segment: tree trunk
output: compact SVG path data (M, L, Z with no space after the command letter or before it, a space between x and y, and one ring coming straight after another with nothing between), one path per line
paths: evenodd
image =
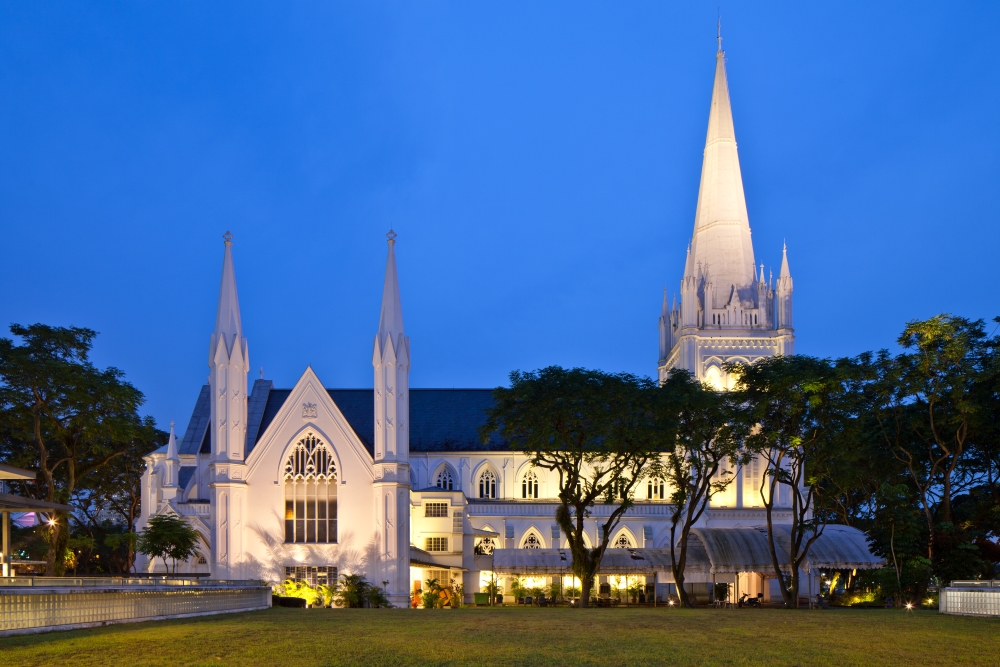
M593 584L593 577L581 577L581 590L580 607L589 607L589 599Z

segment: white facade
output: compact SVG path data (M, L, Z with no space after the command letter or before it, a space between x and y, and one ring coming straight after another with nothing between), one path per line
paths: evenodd
M218 314L209 342L209 375L180 444L171 431L170 445L148 456L139 529L156 513L172 512L187 518L204 536L203 557L180 565L179 571L206 573L218 578L259 578L277 583L289 576L319 582L338 573L361 573L387 590L394 604L407 606L414 582L433 576L461 578L468 600L487 575L476 547L550 548L567 546L554 520L558 479L545 471L532 469L527 459L498 440L482 445L476 433L491 402L490 390L409 389L410 342L404 330L395 259L395 235L390 233L381 315L373 345L374 390L331 390L308 367L292 389L275 389L269 380L256 380L248 391L249 347L242 331L230 237L226 237ZM679 305L662 310L659 376L679 367L724 388L723 361L792 353L791 279L785 257L776 286L756 273L725 76L724 56L719 52L693 240L689 246ZM611 539L614 547L663 547L669 544L668 490L658 480L642 484L635 504ZM700 525L707 527L760 526L765 518L756 493L763 471L755 464L737 472L731 488L715 496ZM598 541L598 520L609 508L598 506L587 525L590 543ZM162 569L164 564L139 561L145 570ZM790 522L788 510L778 509L776 521ZM756 585L748 579L741 589L753 592ZM787 496L776 503L787 508Z

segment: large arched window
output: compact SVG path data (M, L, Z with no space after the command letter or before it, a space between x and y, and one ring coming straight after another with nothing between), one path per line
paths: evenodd
M522 498L529 499L537 499L539 496L539 487L537 474L533 471L528 470L522 478Z
M492 499L497 497L497 479L495 473L488 469L486 469L479 475L479 498L485 498Z
M307 433L294 447L287 460L284 473L285 487L285 543L337 543L337 475L332 453L325 443L311 433Z
M454 490L454 483L452 474L449 468L445 467L438 474L436 478L436 487L449 491Z

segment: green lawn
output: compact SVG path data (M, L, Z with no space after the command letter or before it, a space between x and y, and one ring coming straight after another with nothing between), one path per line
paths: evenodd
M616 665L951 665L1000 665L1000 620L946 616L927 611L848 610L802 611L765 610L563 609L357 610L308 610L277 608L264 611L0 639L0 663L5 667L19 665L127 666L232 665L241 667L287 665L549 665L553 664Z

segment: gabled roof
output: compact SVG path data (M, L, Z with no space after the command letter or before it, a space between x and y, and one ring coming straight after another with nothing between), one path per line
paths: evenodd
M201 451L209 452L211 450L202 448L202 444L208 441L208 426L211 419L210 406L210 385L204 385L201 389L195 407L179 448L179 454L197 454Z
M486 445L480 441L478 430L486 421L486 412L493 404L492 389L410 389L410 451L449 451L506 450L511 447L496 434ZM327 389L328 394L341 411L359 439L370 453L374 453L374 394L372 389ZM246 450L247 456L280 410L291 393L291 389L272 389L271 383L257 380L249 402L254 405L263 404L255 439L250 441L250 430L256 422L252 414L248 415L248 437ZM258 397L258 391L266 394L266 398Z

